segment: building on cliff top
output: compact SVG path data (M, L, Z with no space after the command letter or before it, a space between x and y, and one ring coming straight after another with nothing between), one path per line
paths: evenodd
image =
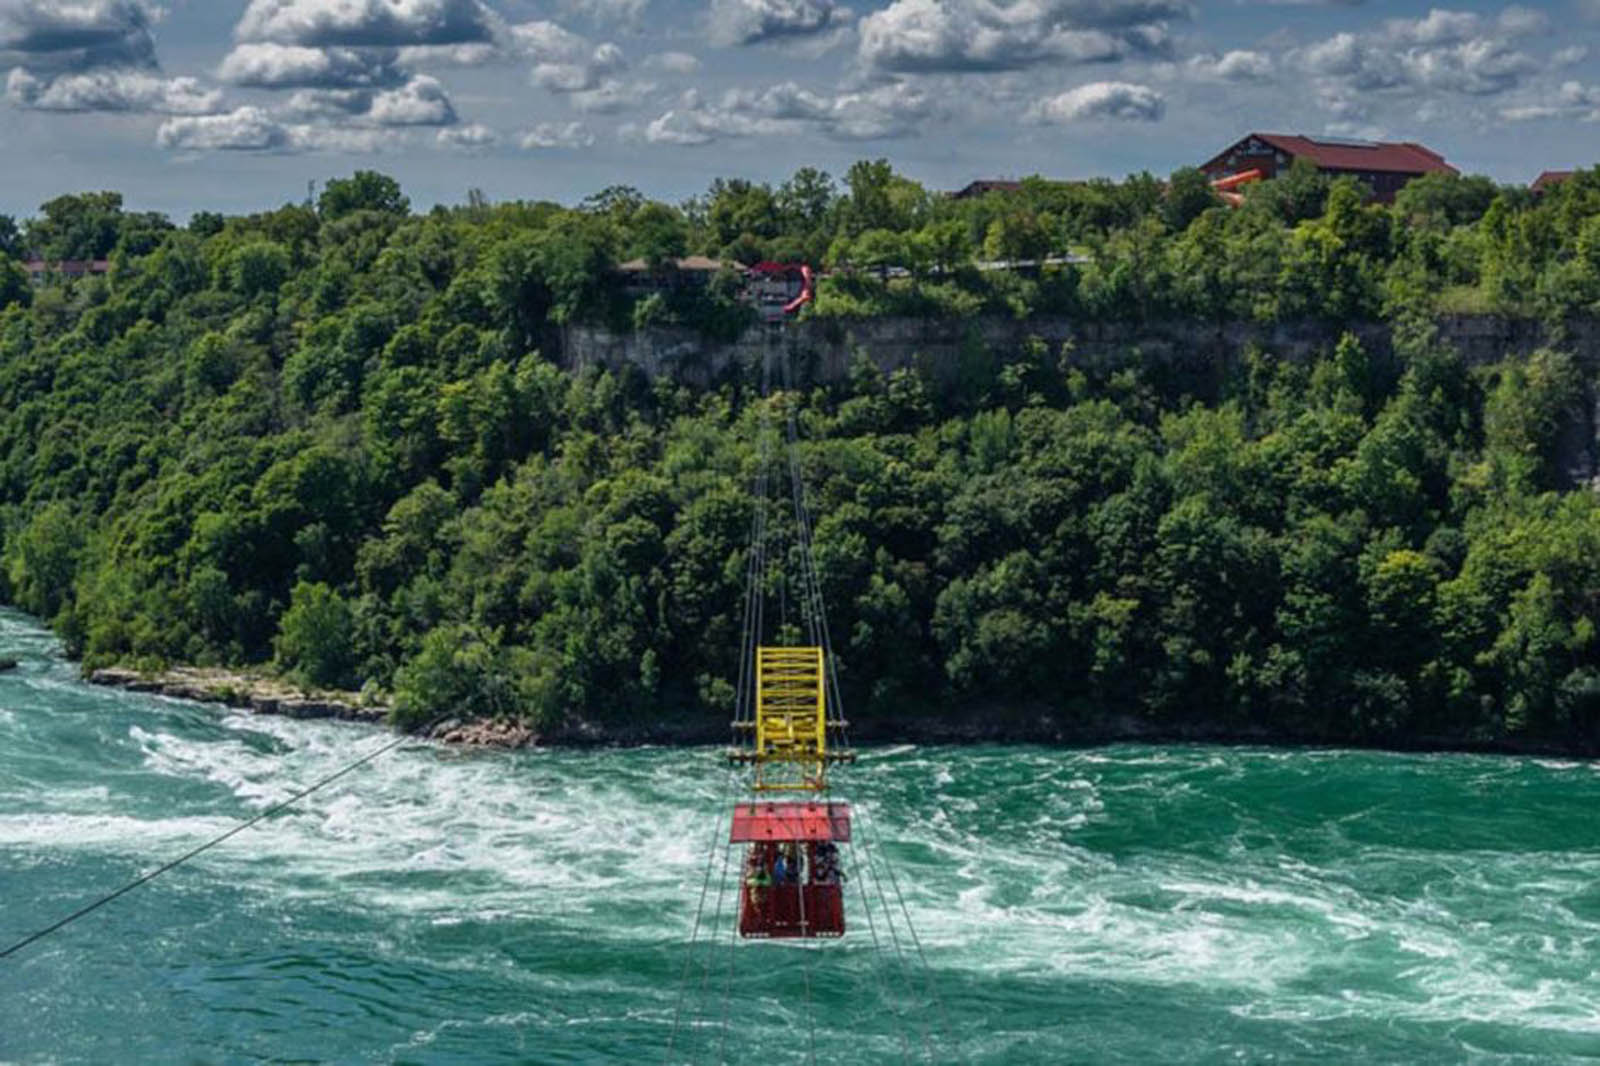
M1574 170L1546 170L1540 174L1530 186L1531 191L1536 195L1541 195L1550 189L1570 179L1574 174Z
M1199 167L1213 181L1258 170L1263 179L1271 179L1303 158L1323 173L1335 176L1351 175L1370 188L1376 201L1389 203L1408 182L1429 173L1459 173L1440 154L1414 142L1382 142L1328 137L1314 138L1301 135L1251 133Z
M41 284L51 277L58 277L76 279L92 275L106 275L110 269L110 262L104 259L47 261L33 257L22 264L25 271L34 284Z
M1014 193L1021 190L1023 184L1020 180L1002 179L979 179L970 182L963 188L949 194L951 199L961 200L981 197L991 192Z
M706 286L724 267L725 263L702 256L690 256L660 264L654 268L642 257L618 264L617 271L624 277L626 290L634 294L671 289ZM737 270L739 264L729 264Z

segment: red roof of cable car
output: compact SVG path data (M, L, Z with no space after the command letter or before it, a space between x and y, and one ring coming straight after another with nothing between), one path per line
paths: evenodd
M775 802L737 805L734 809L730 843L741 843L775 841L823 841L848 842L850 838L850 816L848 803Z

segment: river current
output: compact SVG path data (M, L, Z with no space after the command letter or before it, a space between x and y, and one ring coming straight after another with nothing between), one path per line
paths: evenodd
M715 916L724 849L711 847L729 782L712 749L475 754L419 743L393 751L304 802L0 963L0 1063L639 1063L672 1062L791 1063L1544 1063L1600 1061L1600 766L1563 760L1195 747L873 749L841 778L838 793L864 813L865 842L850 849L849 935L811 945L733 941L730 892ZM283 720L86 686L32 621L0 613L0 654L23 662L0 680L0 940L6 945L250 816L386 740L382 731L348 724ZM686 953L711 859L699 949Z

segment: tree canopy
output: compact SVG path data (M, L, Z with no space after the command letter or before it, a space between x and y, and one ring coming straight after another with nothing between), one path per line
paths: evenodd
M306 682L388 692L405 722L451 710L559 721L711 720L731 711L761 409L796 409L814 518L819 577L839 644L841 682L861 716L1046 711L1064 722L1141 721L1152 728L1363 741L1524 739L1591 748L1600 734L1600 501L1573 481L1571 438L1592 386L1562 343L1491 367L1468 367L1427 328L1439 309L1492 308L1560 320L1594 313L1600 294L1600 172L1583 172L1537 201L1469 179L1431 179L1390 208L1368 204L1358 187L1303 174L1250 191L1237 211L1212 204L1194 177L1076 185L1027 180L1018 192L959 202L930 194L880 162L854 166L841 183L810 169L777 187L728 180L683 206L612 188L580 205L471 203L415 216L393 180L369 173L327 185L319 202L243 217L198 216L184 229L123 210L113 193L60 198L20 228L21 240L57 254L112 254L110 275L0 290L0 596L51 621L86 662L269 664ZM847 375L761 400L751 373L699 390L630 370L565 372L553 362L563 323L627 327L646 298L661 321L737 331L744 311L725 286L634 295L613 270L629 255L660 263L680 252L826 257L838 266L814 313L1026 314L1061 309L1088 319L1192 318L1392 323L1397 350L1381 359L1349 334L1312 361L1244 350L1201 389L1138 356L1091 362L1040 342L974 347L954 379L912 368L885 373L860 352ZM983 271L976 256L1034 261L1033 267ZM773 536L792 544L791 519L775 509Z

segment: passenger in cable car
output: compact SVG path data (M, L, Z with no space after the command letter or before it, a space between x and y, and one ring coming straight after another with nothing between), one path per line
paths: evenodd
M751 847L748 855L745 881L749 891L749 899L752 910L757 913L762 911L767 889L773 883L773 879L767 868L762 846Z
M838 850L836 845L827 840L816 845L813 875L813 882L819 884L838 884L844 879L838 864Z
M793 843L787 843L781 846L773 871L773 880L775 884L789 885L798 884L800 880L800 862L796 847Z

